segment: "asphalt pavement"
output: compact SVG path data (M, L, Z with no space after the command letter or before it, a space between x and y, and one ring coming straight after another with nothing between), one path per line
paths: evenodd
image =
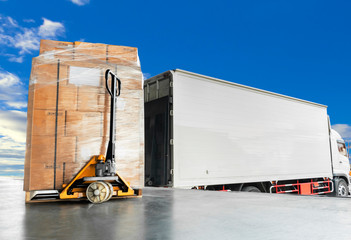
M78 202L60 202L24 204L23 180L0 178L0 239L119 239L295 239L351 239L351 198L345 198L267 194L263 193L223 192L158 188L143 188L143 197L136 199L120 199L94 205L86 201Z

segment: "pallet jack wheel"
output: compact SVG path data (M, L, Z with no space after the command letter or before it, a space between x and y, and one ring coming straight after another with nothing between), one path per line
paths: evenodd
M110 194L110 189L108 185L105 182L99 181L91 183L89 186L88 186L86 191L86 195L89 201L93 203L101 203L107 200Z
M106 201L110 200L113 195L113 187L111 183L107 182L104 183L107 184L109 188L110 192L110 193L105 201Z

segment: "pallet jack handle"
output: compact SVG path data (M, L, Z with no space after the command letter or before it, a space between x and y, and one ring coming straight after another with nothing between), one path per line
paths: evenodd
M115 122L116 116L115 106L117 103L117 97L120 96L121 88L121 82L117 75L113 73L109 68L105 73L106 88L111 98L110 111L110 121L109 138L109 142L107 151L106 156L106 160L111 160L112 163L115 163ZM109 78L110 75L111 77L111 81L110 88L108 82Z
M121 82L119 78L109 69L107 69L105 74L106 86L108 92L111 96L111 98L113 94L114 95L117 97L120 96L121 86ZM115 85L113 86L116 88L115 82L117 79L117 86L116 93L114 94L111 92L109 87L108 84L109 75L111 75L112 80L111 81L111 86Z

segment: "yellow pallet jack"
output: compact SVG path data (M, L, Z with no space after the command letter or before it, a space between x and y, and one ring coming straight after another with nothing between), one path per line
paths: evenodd
M106 155L93 156L89 161L68 184L63 184L63 190L59 192L58 190L43 190L28 192L26 194L26 202L60 201L65 200L78 200L87 199L93 203L100 203L105 202L113 198L118 198L141 197L141 189L132 189L127 181L117 173L116 169L115 150L115 107L117 103L117 98L120 94L121 88L121 81L114 73L109 70L107 70L105 74L106 88L111 98L110 111L110 118L109 141ZM111 87L109 87L108 80L111 75Z

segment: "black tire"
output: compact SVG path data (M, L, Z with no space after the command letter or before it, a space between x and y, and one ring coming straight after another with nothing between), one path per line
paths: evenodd
M262 191L258 188L254 186L247 186L243 187L241 191L248 192L260 192Z
M208 186L207 185L206 190L212 191L216 190L214 186Z
M348 197L348 191L349 193L347 183L344 181L346 180L340 179L338 182L337 186L335 188L335 196L340 197Z

